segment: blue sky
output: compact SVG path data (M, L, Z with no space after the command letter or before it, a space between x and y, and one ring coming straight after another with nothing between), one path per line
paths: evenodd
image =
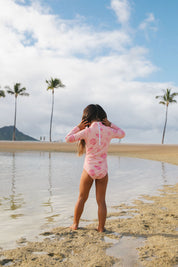
M149 49L149 57L154 64L160 68L159 72L155 73L151 76L146 78L146 80L166 82L171 81L178 83L177 67L178 43L178 35L177 31L178 19L177 13L178 11L178 1L174 0L170 1L166 0L133 0L130 1L132 12L130 24L134 29L137 28L140 22L144 20L146 15L151 13L154 14L155 20L154 24L150 25L150 27L155 27L155 31L148 29L144 36L143 33L133 33L134 37L134 43L137 45L143 45ZM110 1L106 0L85 1L79 0L50 0L52 1L47 1L51 9L51 13L56 14L65 19L72 19L79 15L84 17L86 23L93 26L96 29L118 29L120 26L117 20L117 16L113 12L110 7ZM148 39L146 38L146 34L148 35Z
M21 82L22 86L26 86L30 94L30 98L19 98L17 128L37 138L44 135L48 138L51 97L46 90L45 80L51 77L60 78L66 86L65 90L58 90L55 95L55 107L53 129L53 140L64 139L65 135L80 119L83 108L89 103L100 103L108 113L108 117L126 131L126 137L123 142L160 143L164 119L164 107L158 104L155 95L160 95L162 89L170 88L174 91L178 91L177 63L178 59L178 36L177 31L178 19L177 15L178 7L178 1L174 0L96 0L92 1L76 0L51 0L47 1L37 0L0 0L0 33L1 89L7 84L12 87L16 82ZM166 137L166 143L177 143L178 128L177 123L178 105L172 105L169 110L168 126ZM5 114L0 121L0 127L6 125L12 125L14 108L12 97L8 96L5 99L1 99L0 112Z
M144 35L143 32L133 33L133 42L137 45L145 46L149 51L149 58L160 70L145 79L146 80L166 82L171 81L178 83L177 66L178 44L178 36L177 32L178 18L177 14L178 10L178 1L174 0L170 1L166 0L151 0L147 1L139 0L129 0L132 12L130 22L130 26L136 29L139 25L141 21L143 21L148 14L154 14L155 20L146 31ZM79 16L83 17L83 22L91 26L96 30L118 29L122 26L118 22L117 17L113 10L111 9L109 0L96 0L92 1L76 0L52 0L48 1L40 1L43 6L46 6L50 13L56 15L65 20L71 20ZM32 2L27 0L23 3L28 5ZM155 30L151 29L155 27Z
M156 73L151 77L148 78L153 81L172 81L176 83L178 82L178 78L176 68L177 70L177 65L178 45L177 47L178 40L178 36L176 26L178 23L177 10L178 12L178 2L175 0L169 1L165 0L161 1L162 0L152 1L137 1L135 6L137 11L135 14L134 21L141 20L145 13L153 13L155 17L156 21L157 31L154 33L150 34L150 38L151 39L147 40L141 37L135 40L139 42L139 43L144 45L144 46L148 47L151 60L156 65L160 68L160 71Z

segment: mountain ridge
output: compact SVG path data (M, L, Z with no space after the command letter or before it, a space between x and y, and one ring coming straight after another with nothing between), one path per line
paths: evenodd
M5 126L1 128L0 129L0 138L1 142L2 140L7 141L12 141L13 131L14 126ZM15 136L16 136L15 140L18 141L38 141L38 140L28 135L27 135L20 131L16 128L16 132Z

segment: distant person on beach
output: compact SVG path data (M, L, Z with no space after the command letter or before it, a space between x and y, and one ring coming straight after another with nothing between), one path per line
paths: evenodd
M99 219L98 231L103 233L106 219L107 209L105 199L106 191L108 179L107 155L109 144L112 138L123 138L125 135L124 131L119 128L112 123L107 119L107 115L103 108L99 105L90 104L84 109L82 119L78 126L74 127L70 133L65 138L66 142L72 143L78 141L78 154L81 155L83 154L86 146L86 154L85 158L83 171L81 177L79 191L79 196L77 202L75 206L74 215L74 219L73 223L70 228L73 230L78 230L79 221L83 211L85 203L88 197L90 189L95 179L96 194L96 198L98 206L98 221Z

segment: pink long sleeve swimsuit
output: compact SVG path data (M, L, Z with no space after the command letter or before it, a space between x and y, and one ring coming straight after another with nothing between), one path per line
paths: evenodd
M91 177L93 179L100 179L105 177L108 172L107 159L107 155L109 144L112 138L117 138L121 139L125 136L125 132L113 124L111 124L111 127L107 127L100 122L93 122L90 126L89 128L86 128L80 131L79 127L77 126L73 128L71 132L67 135L65 139L67 143L71 143L84 139L86 143L86 155L84 163L84 168Z

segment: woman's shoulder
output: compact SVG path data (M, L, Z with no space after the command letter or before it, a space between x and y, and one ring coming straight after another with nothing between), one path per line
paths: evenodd
M107 126L103 124L102 124L101 128L105 131L110 131L111 129L111 127Z

